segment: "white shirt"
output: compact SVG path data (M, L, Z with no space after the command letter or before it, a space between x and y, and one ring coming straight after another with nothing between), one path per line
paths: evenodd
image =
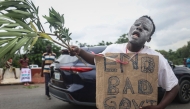
M172 88L178 84L178 80L175 75L173 71L168 63L168 61L158 52L153 50L146 46L143 47L145 48L143 48L138 52L141 53L146 53L151 55L155 55L159 56L159 60L158 73L158 86L163 88L167 90L165 91L170 91ZM102 53L102 54L109 53L126 53L126 49L127 43L123 43L125 44L114 44L107 46L107 47ZM130 53L129 49L128 51L127 49L127 53Z

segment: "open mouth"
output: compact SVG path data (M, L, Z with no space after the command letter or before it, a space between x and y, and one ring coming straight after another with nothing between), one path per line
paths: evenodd
M140 37L140 36L139 32L135 31L132 33L133 36Z

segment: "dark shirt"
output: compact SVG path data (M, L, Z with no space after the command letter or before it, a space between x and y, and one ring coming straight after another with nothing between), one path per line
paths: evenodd
M21 59L19 60L21 61L19 61L21 65L21 68L28 68L29 59L28 58L24 59L25 58Z

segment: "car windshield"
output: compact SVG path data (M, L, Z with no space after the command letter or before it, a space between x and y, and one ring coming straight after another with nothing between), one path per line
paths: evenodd
M65 55L60 55L56 61L58 61L60 63L69 63L77 61L79 59L75 56Z

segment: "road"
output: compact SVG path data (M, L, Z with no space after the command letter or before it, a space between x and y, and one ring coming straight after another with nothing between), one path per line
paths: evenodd
M96 109L96 107L78 106L74 105L70 105L70 104L57 99L53 97L52 98L51 100L47 100L44 93L44 84L36 84L31 88L25 87L22 85L6 85L0 86L0 109ZM190 103L186 104L179 104L176 102L174 102L170 104L166 109L190 109Z

